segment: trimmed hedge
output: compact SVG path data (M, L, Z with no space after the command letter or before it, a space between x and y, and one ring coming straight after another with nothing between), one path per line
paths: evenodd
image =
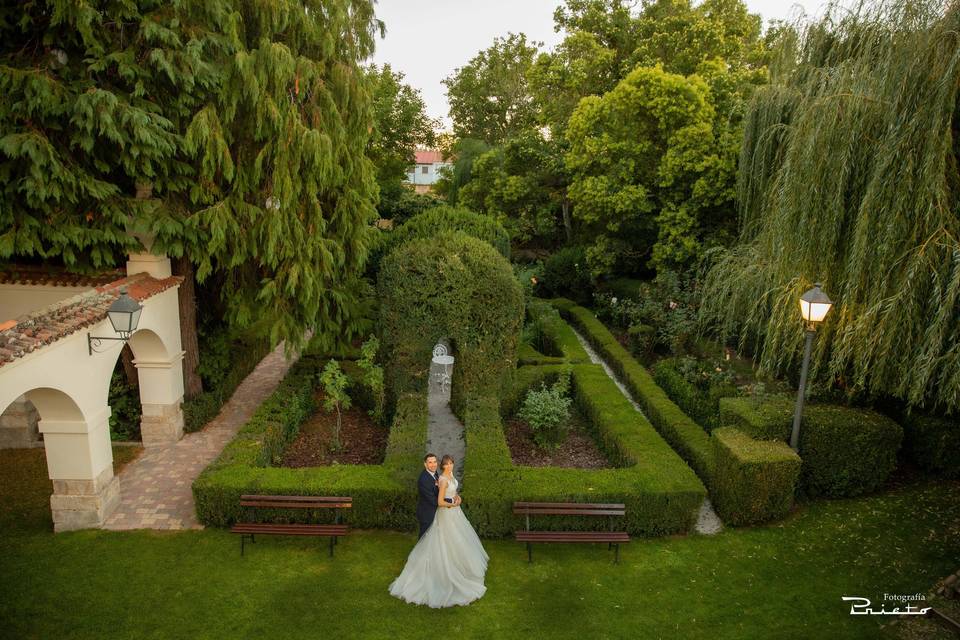
M548 302L541 300L533 300L527 305L526 312L529 322L538 326L542 340L545 344L540 345L548 355L539 354L541 358L527 358L538 362L524 362L521 364L553 364L566 361L572 363L590 363L589 357L576 335L569 325L561 320L556 311Z
M517 500L545 501L625 502L626 506L626 530L636 535L663 535L688 531L694 524L706 490L694 473L633 407L598 365L581 364L570 366L573 396L594 430L598 444L620 468L597 470L515 466L512 462L502 427L499 402L488 398L471 398L463 414L468 453L464 470L464 503L471 521L480 534L490 536L505 536L523 526L523 520L512 515L512 503ZM513 378L514 384L505 402L516 404L529 388L558 374L564 366L519 368ZM587 519L558 517L539 524L582 530L605 527L608 523Z
M389 254L394 249L409 241L431 238L441 233L459 231L488 243L506 259L510 259L510 236L504 227L492 217L476 213L465 208L442 205L427 210L412 217L389 234L384 236L385 245L381 249L384 255Z
M709 483L712 473L714 460L708 434L679 408L656 383L650 373L628 353L603 324L588 310L566 299L555 299L550 302L582 332L585 338L606 360L643 410L644 414L663 437L698 474Z
M697 473L710 489L713 500L729 506L735 520L741 516L737 514L744 495L754 490L750 473L733 473L729 459L722 479L718 479L716 469L718 448L730 450L730 441L715 443L703 428L683 412L656 383L650 373L635 360L619 343L608 330L590 311L560 298L551 302L584 333L585 337L604 358L630 392L654 427L664 438ZM768 464L767 449L760 443L748 446L745 442L738 450L744 465L764 467ZM779 517L772 497L765 510L758 508L751 517L766 518ZM777 495L784 490L781 484L770 490ZM750 457L754 454L759 457L755 460Z
M748 525L780 519L786 515L792 507L795 488L801 467L801 460L789 446L782 442L755 440L733 427L723 427L712 431L711 438L716 460L712 494L714 506L724 522L733 525Z
M710 385L709 390L705 391L687 380L678 368L678 363L676 359L671 358L658 361L653 368L653 379L680 408L709 432L720 425L719 414L719 401L724 397L736 395L737 389L731 385Z
M804 407L800 433L799 450L802 459L801 490L809 496L850 497L874 491L883 483L896 466L896 456L903 437L903 429L890 418L871 410L832 405L812 404ZM734 426L756 438L788 441L791 435L794 406L789 399L779 397L757 402L749 398L724 398L721 402L721 419L725 425Z
M457 231L405 243L384 259L379 274L378 289L380 301L380 339L386 363L385 381L390 401L406 391L426 395L432 349L440 337L449 337L457 362L453 369L451 405L455 413L461 414L465 395L496 396L501 392L516 364L516 352L524 311L523 293L508 261L487 243Z
M290 469L265 466L280 455L284 445L295 436L303 420L310 415L317 374L327 358L305 356L296 363L277 389L226 447L219 457L204 470L192 486L198 519L207 526L228 527L242 517L274 522L330 522L333 514L323 510L318 513L305 513L301 510L263 510L245 513L239 505L240 496L247 493L290 495L348 495L354 498L353 508L344 514L353 527L415 530L416 476L421 468L427 437L427 405L425 396L405 395L398 399L388 442L385 460L382 465L337 465L322 467Z
M518 347L518 366L531 365L542 365L561 364L567 361L564 357L548 356L541 353L528 343L521 342Z
M918 466L924 470L948 478L960 478L960 418L951 419L934 416L913 414L904 418L902 423L904 430L904 450L908 457Z

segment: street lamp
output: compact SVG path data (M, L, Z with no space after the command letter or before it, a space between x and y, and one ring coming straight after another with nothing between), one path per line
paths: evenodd
M791 448L798 451L799 430L804 402L805 390L812 345L812 341L818 323L822 322L832 306L832 302L829 298L821 289L821 283L815 283L814 287L805 292L799 299L802 317L806 324L806 336L803 361L790 443Z
M120 340L126 342L136 330L143 307L135 300L127 294L127 287L121 287L119 296L107 310L108 317L114 329L121 337L101 337L91 336L88 332L88 349L90 356L95 352L94 346L99 347L102 340Z

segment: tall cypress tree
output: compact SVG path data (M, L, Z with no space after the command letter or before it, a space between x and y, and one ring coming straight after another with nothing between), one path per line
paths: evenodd
M378 23L369 0L329 0L324 2L197 0L102 3L52 0L0 8L0 87L6 98L0 110L0 257L37 256L84 269L120 264L126 252L137 247L130 230L154 236L154 251L189 257L201 281L216 270L224 275L221 291L230 321L238 325L254 323L273 339L300 345L306 327L319 327L332 334L348 319L354 300L351 287L367 254L367 221L374 217L375 188L369 161L363 156L370 126L369 97L357 64L371 53ZM155 198L137 201L134 197L137 182L151 182Z

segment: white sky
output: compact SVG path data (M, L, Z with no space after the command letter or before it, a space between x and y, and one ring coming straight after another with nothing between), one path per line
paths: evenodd
M385 39L379 41L373 60L376 64L390 63L395 71L403 72L407 83L421 91L431 117L442 118L446 126L450 126L445 88L441 81L465 64L481 50L490 46L494 38L505 36L508 32L525 33L528 39L543 42L546 48L553 48L563 37L553 31L553 12L562 0L377 0L376 13L386 24L387 32ZM764 20L795 18L797 10L817 14L826 0L745 0L749 10L762 16Z

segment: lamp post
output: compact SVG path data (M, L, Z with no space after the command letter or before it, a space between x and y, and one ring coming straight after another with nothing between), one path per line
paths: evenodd
M143 307L135 300L127 294L127 287L121 287L119 297L112 303L107 312L108 317L114 329L120 337L103 337L91 336L88 332L88 351L91 356L95 351L94 346L99 347L102 340L120 340L126 342L136 330Z
M791 448L798 452L799 429L804 402L805 390L813 338L818 323L822 322L832 306L832 302L829 298L821 289L821 283L815 283L814 287L805 292L800 298L801 313L806 325L806 330L804 354L791 436L790 443Z

